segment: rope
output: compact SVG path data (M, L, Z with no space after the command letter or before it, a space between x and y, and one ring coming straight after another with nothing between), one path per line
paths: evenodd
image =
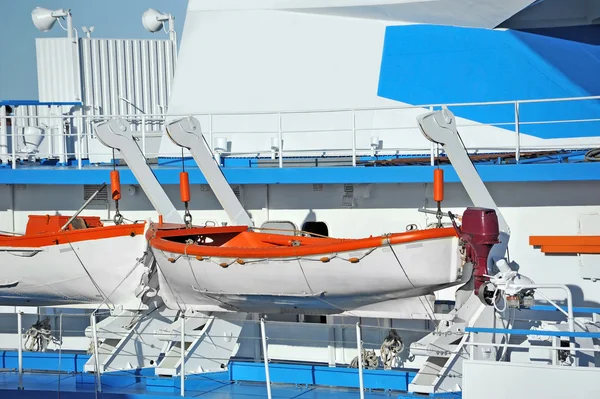
M56 345L62 345L61 341L52 336L52 330L49 319L50 318L46 317L40 321L39 320L29 328L25 334L26 336L25 346L27 351L45 352L50 342L54 343Z
M337 306L322 298L318 296L315 296L314 292L303 269L301 262L302 258L298 258L297 260L301 271L305 280L306 283L310 291L311 295L318 300L326 304L339 310L343 313L346 312L350 315L353 316L358 317L350 311Z
M366 351L365 349L362 349L363 368L370 369L372 370L377 368L379 364L379 360L374 350L370 351ZM358 368L358 355L350 362L350 368Z
M404 348L403 342L400 336L395 329L391 329L388 335L384 340L380 348L381 355L381 359L385 370L392 370L393 362Z
M102 305L104 305L105 301L109 299L116 291L122 284L133 272L139 265L143 263L148 253L149 252L145 251L142 257L138 259L138 260L134 266L112 291L106 298L94 311L94 313L98 311Z
M584 157L584 160L588 162L595 162L600 161L600 148L595 148L597 149L592 149L587 152Z
M386 240L388 245L397 261L397 262L411 286L416 289L416 287L412 282L403 266L398 257L392 245L389 240ZM436 320L435 316L435 312L430 303L428 302L426 303L429 305L429 309L431 312L433 319ZM421 297L417 297L423 306L427 314L428 310L423 301Z
M291 232L305 234L323 238L331 238L331 237L324 235L323 235L316 233L308 232L303 230L293 229L283 229L273 228L253 227L249 227L250 230L268 230L272 231Z
M107 302L108 298L96 282L86 267L81 259L72 245L70 241L68 243L76 257L92 283L104 299L103 300ZM115 306L114 303L112 301L110 302L114 310Z
M157 268L160 273L162 273L163 277L173 296L179 309L179 310L183 312L183 310L175 292L172 287L165 274L163 273L159 262L155 260L155 263Z
M0 234L6 234L16 236L22 236L25 234L21 233L14 232L8 231L0 230Z
M244 311L237 307L219 299L214 296L209 294L205 292L199 292L207 298L211 299L218 302L227 307L229 307L235 309L239 312L244 312ZM187 255L187 249L188 245L186 245L185 250L185 254L186 258L188 261L188 265L195 281L199 288L199 289L202 287L198 280L194 271L193 268L191 260ZM164 251L163 254L164 256ZM165 279L166 281L166 276Z

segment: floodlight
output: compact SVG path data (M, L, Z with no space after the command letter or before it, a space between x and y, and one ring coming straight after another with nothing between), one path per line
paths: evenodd
M68 36L71 41L73 41L73 34L72 17L69 9L63 9L51 10L37 6L31 13L32 20L37 29L43 32L48 32L59 18L66 18L67 24L67 28L61 27L68 32Z
M142 18L142 22L145 29L153 33L158 31L162 29L164 21L168 21L171 16L167 14L162 13L154 9L150 8L143 13Z
M152 33L158 32L159 30L163 29L164 23L166 21L168 21L169 35L171 40L175 40L175 36L174 23L173 25L174 17L170 14L164 13L152 8L150 8L144 12L142 16L142 23L145 29Z
M66 17L70 14L69 10L59 9L53 11L45 8L37 7L31 13L33 23L37 29L43 32L49 31L53 26L58 18L62 17Z

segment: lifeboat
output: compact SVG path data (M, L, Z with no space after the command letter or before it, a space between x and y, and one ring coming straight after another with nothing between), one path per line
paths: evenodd
M256 229L245 226L195 227L173 224L150 223L146 235L161 275L161 297L169 308L187 307L202 311L220 309L232 311L333 314L385 300L426 294L441 286L454 283L459 279L462 266L458 234L455 228L432 228L358 239L316 237L312 234L296 231L270 233L268 229Z
M77 304L86 304L97 305L103 302L126 305L135 301L134 290L139 284L144 267L135 268L138 259L147 248L145 236L146 223L139 223L104 226L99 217L76 217L66 226L71 218L67 216L51 215L29 215L25 235L0 235L0 263L2 267L0 278L0 303L4 305L16 304L38 306Z

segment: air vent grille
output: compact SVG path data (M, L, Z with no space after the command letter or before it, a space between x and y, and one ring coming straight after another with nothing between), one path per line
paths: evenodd
M109 188L107 187L96 195L94 199L90 203L90 205L105 205L108 201L108 192ZM84 201L86 201L91 198L94 193L99 189L100 189L101 185L84 185L84 193L83 197Z

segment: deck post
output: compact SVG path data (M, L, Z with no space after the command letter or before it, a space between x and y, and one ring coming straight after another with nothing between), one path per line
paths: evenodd
M352 110L351 112L352 140L352 166L356 168L357 161L356 134L356 117L355 110Z
M78 123L77 124L73 123L72 127L75 127L76 129L77 145L75 146L76 150L77 166L78 169L82 169L82 154L83 150L82 143L82 136L81 132L82 126L82 120L80 116L79 118L77 118ZM75 121L76 119L74 116L73 120ZM68 159L68 155L67 153L67 157ZM71 131L72 133L72 128Z
M63 331L63 314L62 311L59 315L59 344L58 367L58 391L60 394L61 374L61 367L62 353Z
M264 318L260 318L261 337L263 350L263 354L265 369L265 373L267 392L268 399L272 399L270 376L268 363L269 361L268 352L265 323Z
M18 333L18 368L19 382L18 389L21 390L23 389L23 362L22 355L23 341L22 322L22 318L23 312L21 311L17 313L17 317L18 327L17 325Z
M182 312L181 319L181 347L180 345L181 353L181 357L180 378L180 393L181 397L185 397L185 316Z
M431 140L430 155L430 162L431 166L435 166L436 154L435 152L436 148L435 149L436 144L432 141ZM434 111L434 107L432 106L429 107L430 112L432 112ZM438 154L437 154L438 156L440 155Z
M520 125L519 106L519 102L515 100L514 104L515 122L515 138L516 142L515 153L515 159L516 163L520 163Z
M142 114L141 119L141 131L142 151L145 159L149 158L148 157L147 155L146 138L146 118L145 114Z
M363 369L362 346L362 342L360 322L356 322L356 337L357 341L358 359L359 380L360 394L360 399L364 399L364 390Z
M95 372L97 388L97 392L102 392L101 380L100 373L100 365L98 343L97 331L96 320L96 315L95 311L91 313L90 318L92 330L93 348L94 353L93 353L95 364Z
M11 132L10 136L11 142L11 158L12 156L11 165L12 169L16 169L16 151L17 129L16 120L15 116L13 116L9 119L11 119Z
M279 149L278 147L279 157L279 168L283 168L283 142L282 121L282 117L281 113L277 113L278 119L278 143Z

